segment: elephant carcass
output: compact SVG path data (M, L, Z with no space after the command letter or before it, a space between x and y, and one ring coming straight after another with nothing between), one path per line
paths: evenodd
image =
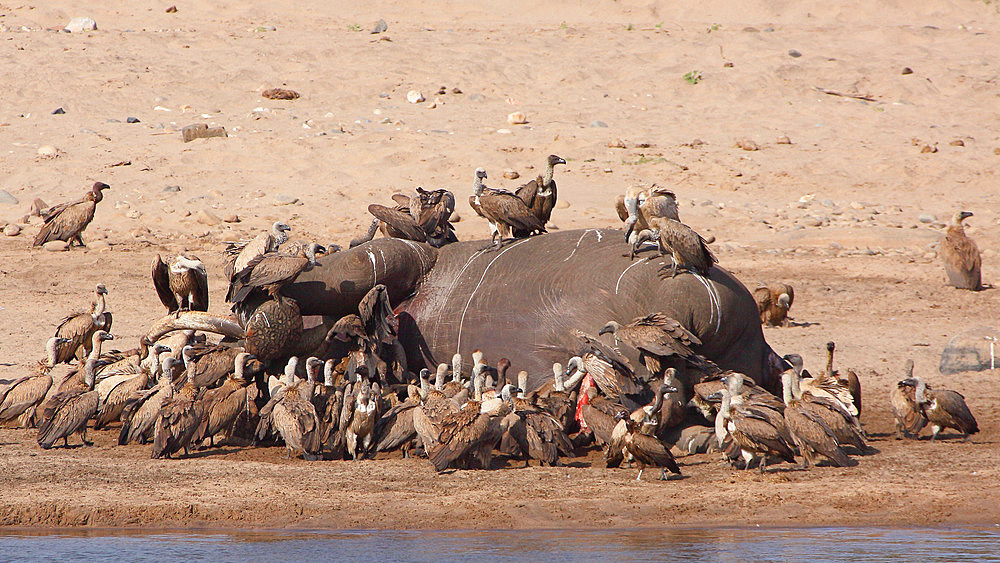
M570 331L575 328L595 335L608 320L626 321L658 310L680 321L704 342L697 351L725 368L741 371L769 388L775 388L772 363L778 360L763 338L755 303L749 291L728 271L714 266L707 277L685 273L661 280L661 268L671 265L669 257L646 259L656 251L643 251L635 261L628 260L628 247L618 229L591 229L557 232L508 242L501 249L482 250L485 241L458 242L435 250L425 244L383 238L323 259L318 267L301 275L287 293L297 299L304 314L347 315L373 283L387 283L400 323L400 335L411 367L447 361L457 350L467 357L478 347L493 362L504 356L511 360L514 369L529 371L529 386L536 387L551 377L553 361L565 362L577 344ZM622 348L637 367L637 352Z

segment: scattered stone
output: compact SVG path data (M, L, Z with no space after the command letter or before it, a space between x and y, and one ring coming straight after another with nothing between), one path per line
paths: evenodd
M451 93L454 94L462 94L463 92L460 88L456 87L454 87L451 89Z
M512 132L510 129L502 128L495 131L499 134L511 134Z
M794 58L798 58L802 56L801 52L798 51L794 49L792 49L788 51L788 55Z
M590 122L589 127L594 128L607 128L608 126L605 122L597 120Z
M98 240L87 243L87 249L90 251L103 252L111 250L111 244L104 240Z
M236 223L240 222L240 218L235 214L230 213L230 214L225 215L222 220L227 223Z
M209 128L207 124L203 123L199 123L183 127L181 131L184 142L189 142L198 138L223 137L228 137L227 133L224 127L217 127Z
M921 223L928 224L933 223L936 219L935 215L931 214L920 214L917 220Z
M938 152L938 147L926 144L921 148L920 153L923 154L930 153L934 153Z
M904 67L901 72L902 75L906 75L913 74L913 70L909 67Z
M131 207L131 206L128 202L124 201L119 201L114 204L115 209L127 209Z
M174 5L172 5L165 10L166 13L175 13L178 11L176 6Z
M176 185L169 185L165 187L164 187L162 191L162 192L173 193L180 192L181 190L180 186Z
M202 224L211 226L216 225L222 222L220 218L211 212L203 209L197 213L196 217L196 221Z
M0 204L9 205L15 205L19 203L18 199L11 194L5 190L0 190Z
M570 207L570 203L564 199L561 199L556 202L555 208L560 209L566 209Z
M732 68L734 67L734 63L730 61L726 61L723 65L724 68Z
M784 135L777 137L776 144L787 145L791 145L792 143L789 137Z
M825 199L821 200L821 205L831 208L836 206L835 202L831 199L827 198L823 198Z
M126 123L132 124L136 123L140 123L140 121L137 117L130 116L126 118Z
M816 217L808 217L803 220L803 223L807 226L814 227L818 227L822 225L823 221Z
M964 141L960 139L955 139L948 144L952 146L964 147L965 145Z
M752 140L746 139L741 139L736 142L734 146L743 150L748 151L757 151L761 149L758 144Z
M297 99L301 96L299 93L293 90L280 88L273 88L262 91L262 96L269 99L276 100L292 100Z
M66 251L68 248L68 243L64 241L58 240L55 240L46 242L42 245L45 251L56 252Z
M838 242L834 241L835 242L831 242L830 247L831 249L836 250L841 250L844 248L842 244Z
M507 117L507 122L512 125L527 124L527 119L525 114L521 112L512 112Z
M438 105L443 105L443 102L439 97L435 97L434 101L428 106L428 109L434 109L438 107L440 106Z
M15 224L7 224L3 229L4 235L11 237L17 236L21 232L21 228Z
M45 157L52 157L57 156L59 152L57 148L51 145L41 145L37 150L37 155Z
M373 28L370 33L373 34L379 34L384 32L388 30L387 24L384 19L379 19Z
M617 139L609 142L608 141L607 148L618 148L623 149L627 148L625 141L621 139Z
M65 108L59 107L52 111L51 114L56 115L61 115L66 113L64 109Z
M853 209L858 210L864 209L865 205L863 203L855 201L852 201L849 205L849 207Z
M511 169L505 169L503 173L504 178L512 180L516 179L520 177L519 173L515 170Z
M285 194L276 194L273 199L275 205L291 205L296 203L299 201L298 198Z
M127 217L131 219L136 219L140 218L143 214L138 210L134 209L130 209L126 214L126 218Z
M420 92L416 90L412 90L407 93L406 97L409 103L413 103L414 104L424 102L425 100L424 96Z
M97 24L92 18L86 17L73 17L65 27L65 31L72 33L79 33L87 31L92 31L97 29Z

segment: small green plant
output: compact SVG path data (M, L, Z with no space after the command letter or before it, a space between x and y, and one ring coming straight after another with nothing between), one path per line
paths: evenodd
M662 29L664 22L660 22L654 25L656 26L653 26L657 29Z
M697 70L693 70L683 75L683 79L692 85L697 84L703 79L701 72Z
M718 31L722 27L721 24L714 23L711 26L706 32L706 33L710 33L714 31Z
M634 27L632 23L628 23L625 27L624 25L625 30L628 31L633 31L634 29Z
M667 159L661 156L647 156L643 154L639 154L637 160L630 160L622 159L621 164L626 165L633 166L647 164L658 164L667 162Z
M563 29L567 29L567 23L564 21L563 21L560 26Z
M355 32L359 32L362 31L362 27L360 25L356 24L352 24L347 26L348 30Z

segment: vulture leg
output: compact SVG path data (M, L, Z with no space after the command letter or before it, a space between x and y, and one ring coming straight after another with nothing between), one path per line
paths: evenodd
M936 425L932 427L932 435L930 441L934 442L941 428L940 427Z
M766 459L767 459L766 455L762 455L761 458L759 466L760 473L763 474L766 472Z
M81 432L81 438L83 445L90 446L94 444L92 441L88 441L86 438L87 429L85 425Z
M641 481L641 479L642 473L644 469L644 465L640 465L640 469L636 479L637 481Z
M659 478L660 481L664 481L667 480L666 471L665 473L665 468L661 467L661 474Z

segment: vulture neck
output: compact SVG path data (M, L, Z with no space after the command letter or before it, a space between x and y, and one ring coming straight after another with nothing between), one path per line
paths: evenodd
M787 371L782 374L782 378L783 400L786 406L791 404L795 399L793 392L793 379L794 375Z
M59 338L54 337L49 339L46 346L46 351L47 355L46 360L46 366L50 368L55 366L57 362L57 357Z
M650 407L648 413L650 417L658 413L661 409L663 404L664 392L663 387L658 388L654 398L654 401Z
M565 392L565 387L564 376L561 372L561 370L554 372L554 390L558 392Z
M92 360L96 361L101 355L102 344L103 340L100 334L95 333L92 339L92 350L89 356L88 355L88 360Z
M85 364L84 369L85 378L85 382L89 390L93 390L95 385L96 377L96 373L95 373L97 361L96 359L88 359Z
M522 399L526 399L525 388L527 387L528 379L528 375L526 371L522 371L518 373L518 388L520 389L517 394L517 398Z
M587 373L585 369L583 369L582 364L578 363L576 365L576 370L573 375L569 379L565 381L564 385L565 391L572 391L580 382Z
M924 403L928 402L926 394L927 384L921 379L917 379L917 384L915 390L915 398L918 403Z
M97 292L92 314L93 322L99 326L103 326L103 321L102 317L106 309L105 297L103 293Z

